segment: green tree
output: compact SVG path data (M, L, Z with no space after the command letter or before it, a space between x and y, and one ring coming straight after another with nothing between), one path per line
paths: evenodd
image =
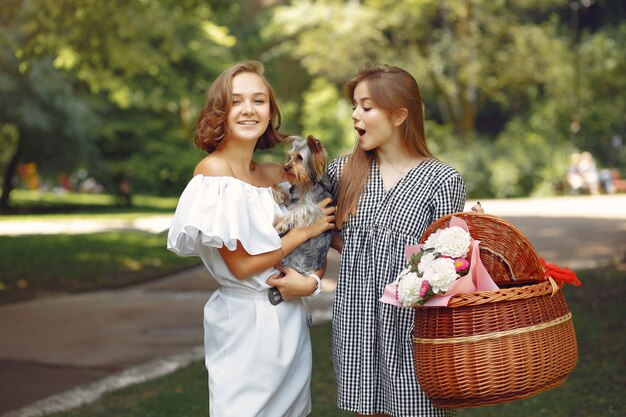
M354 131L350 118L352 110L347 100L343 98L332 83L322 77L314 79L308 90L303 93L303 104L301 114L301 120L303 135L312 134L323 141L330 157L336 157L351 151L353 145Z
M96 119L89 98L76 82L65 73L54 68L50 59L44 58L30 61L27 68L21 67L9 49L0 47L0 64L2 68L0 75L0 124L3 128L3 145L8 145L8 151L3 158L5 160L0 209L7 209L9 205L9 195L14 186L13 178L19 162L25 156L29 162L37 162L38 166L53 172L74 164L76 158L84 158L93 152L94 131Z
M626 57L617 45L626 45L626 22L616 26L602 28L594 33L585 34L579 47L580 71L578 90L578 100L571 137L574 146L579 149L589 151L606 166L619 167L626 167L626 146L612 143L612 138L617 135L626 138L626 80L624 76L626 72Z
M112 102L123 108L134 106L141 108L161 108L170 104L173 98L176 102L183 91L188 94L188 88L206 76L222 69L224 58L228 58L226 51L236 41L225 28L214 23L215 15L212 7L223 8L226 1L179 0L163 0L141 1L113 0L104 2L89 0L22 0L13 17L14 23L25 35L24 42L16 47L16 51L26 59L43 54L51 54L57 68L73 71L79 79L85 81L93 92L105 91ZM203 71L194 77L186 77L199 69Z
M560 2L553 0L540 2L530 1L455 0L442 2L431 0L343 2L300 0L274 10L274 23L265 35L280 40L280 47L300 59L310 73L343 83L363 61L384 62L402 66L412 72L419 80L433 116L440 121L452 123L460 136L470 143L482 111L497 109L503 117L520 110L545 83L544 75L552 63L562 61L567 50L567 41L559 38L556 26L549 18Z
M216 11L227 14L231 6L228 1L174 0L133 1L113 0L104 2L89 0L15 0L1 3L1 17L3 66L1 72L0 101L17 111L10 96L28 90L26 84L35 92L64 83L67 100L63 100L63 95L31 97L42 106L27 117L13 117L10 112L3 112L0 123L16 126L18 141L6 170L2 201L6 206L17 161L37 159L30 144L37 138L51 149L61 150L67 144L70 150L67 154L72 162L65 167L70 168L86 162L85 155L76 150L84 148L97 149L106 158L115 155L117 161L94 164L104 176L114 176L131 168L120 165L119 160L137 164L133 169L139 171L151 167L156 140L164 144L159 149L170 151L183 143L189 147L193 121L202 103L202 95L215 75L231 62L230 48L236 40L225 27L216 24ZM53 131L52 125L36 125L38 117L60 122L59 111L69 118L72 112L80 123L73 123L72 141ZM100 123L94 128L87 123L85 112L98 113ZM158 120L170 127L157 132ZM175 154L169 154L172 166L178 165ZM124 120L124 127L113 122L111 118ZM42 134L34 135L26 133L38 129ZM121 156L123 148L134 154ZM153 135L148 138L140 137L148 131ZM19 83L17 76L27 81ZM145 123L153 127L144 130ZM121 137L112 138L116 131ZM95 141L96 147L87 146Z
M625 166L626 147L614 148L615 136L626 138L625 107L626 86L622 76L626 59L617 46L625 43L623 28L626 6L609 0L587 2L476 0L409 0L400 3L392 0L335 1L325 0L294 0L272 10L272 24L266 25L263 34L268 43L273 42L272 53L298 59L313 78L322 77L339 86L352 75L360 64L366 61L398 65L410 71L420 84L425 104L429 138L439 157L456 163L466 174L470 193L482 196L516 196L548 192L563 178L568 153L575 148L592 151L602 165ZM321 108L318 112L329 117L330 111ZM309 87L309 94L317 94L315 88ZM306 117L315 120L309 109Z

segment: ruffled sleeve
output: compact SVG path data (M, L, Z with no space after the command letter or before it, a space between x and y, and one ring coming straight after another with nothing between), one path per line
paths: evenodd
M273 227L274 217L281 212L273 199L269 188L258 188L231 177L212 177L196 175L189 183L181 195L168 235L167 248L173 252L183 256L199 255L198 247L205 246L219 248L224 246L233 251L239 241L247 252L252 255L273 251L280 248L282 242Z

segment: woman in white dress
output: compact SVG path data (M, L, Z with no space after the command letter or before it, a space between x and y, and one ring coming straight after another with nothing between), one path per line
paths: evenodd
M312 277L303 277L293 270L282 271L286 276L279 276L275 266L283 257L305 241L334 227L334 207L324 208L325 217L309 227L292 230L281 238L273 228L274 219L283 213L272 197L271 185L282 182L279 164L253 162L252 157L255 149L265 149L282 142L283 136L279 133L280 115L271 87L263 76L263 67L259 62L245 61L223 72L209 88L207 102L199 118L195 134L195 143L209 154L197 165L193 177L181 195L168 236L168 249L182 256L199 256L221 287L211 297L204 308L205 362L208 371L210 416L215 417L254 417L305 416L310 413L311 346L306 317L300 297L315 293L320 281ZM285 301L275 305L269 301L268 288L277 287Z

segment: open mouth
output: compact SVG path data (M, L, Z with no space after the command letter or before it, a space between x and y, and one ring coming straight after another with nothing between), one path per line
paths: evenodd
M251 121L247 120L245 121L241 121L237 122L237 124L242 125L255 125L258 123L255 121Z
M366 132L365 130L357 127L355 127L355 129L357 132L359 137L362 137Z

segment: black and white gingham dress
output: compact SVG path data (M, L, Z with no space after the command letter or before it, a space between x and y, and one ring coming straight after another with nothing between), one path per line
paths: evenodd
M463 210L466 197L465 183L456 170L435 159L429 158L415 167L390 190L386 193L376 160L372 162L367 185L358 207L357 215L351 218L343 229L343 245L338 283L333 312L333 361L338 390L338 405L341 409L367 414L383 413L395 417L440 416L455 416L454 410L434 409L419 387L414 372L412 346L413 310L393 306L379 302L385 286L394 280L405 265L405 246L417 244L427 226L441 216ZM344 156L332 162L329 167L332 190L336 194L341 169L348 157Z

